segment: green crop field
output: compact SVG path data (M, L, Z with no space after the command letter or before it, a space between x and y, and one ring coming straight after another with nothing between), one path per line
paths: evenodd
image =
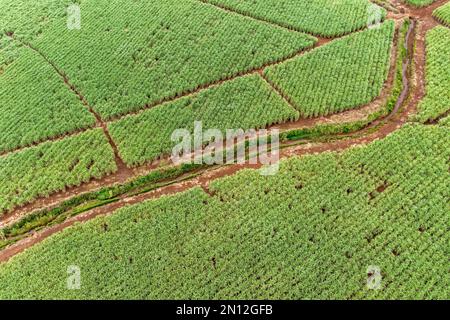
M114 162L114 156L106 138L100 130L96 129L55 142L48 142L20 151L0 157L0 176L2 183L0 187L0 211L11 209L16 206L25 204L39 197L44 197L56 191L64 190L67 186L76 186L93 178L100 178L106 174L114 172L117 168Z
M272 22L300 31L307 32L320 36L331 37L346 34L363 28L367 26L368 16L368 12L374 8L379 11L380 19L384 18L386 14L384 8L374 7L369 1L353 0L330 1L326 0L299 1L293 0L259 0L251 1L229 0L203 0L204 2L209 3L244 14Z
M266 69L266 76L284 93L291 98L294 104L304 117L315 117L354 108L369 102L380 94L388 73L391 42L393 35L393 23L387 22L380 27L358 33L336 41L287 62Z
M442 7L437 8L433 13L434 17L440 21L448 26L450 26L450 3L446 3L448 4L442 6Z
M450 109L450 29L438 26L427 33L427 67L427 87L427 94L419 106L419 112L417 116L420 121L433 120Z
M300 116L297 111L292 108L257 75L254 75L236 79L213 88L208 89L192 97L186 97L175 102L150 109L140 114L131 116L110 124L111 135L118 144L121 155L127 164L134 165L142 164L146 161L152 160L165 153L170 153L175 143L171 141L171 133L178 128L186 128L192 133L194 126L194 121L201 121L206 128L217 128L223 131L228 128L240 128L245 129L265 127L272 124L285 122L290 119L296 119Z
M2 133L0 137L0 152L9 151L73 131L95 125L95 119L89 113L75 94L69 91L60 78L54 71L52 67L33 51L22 46L18 46L5 38L0 53L0 98L2 102L0 109L2 116L0 120L0 129Z
M179 299L258 298L262 299L399 298L448 298L447 281L448 207L443 205L450 195L450 182L447 176L450 153L449 127L414 125L403 129L382 141L341 154L329 153L283 161L279 175L265 178L252 169L214 182L211 186L212 197L197 188L185 193L124 208L108 217L102 217L70 229L34 247L0 269L0 298L118 298ZM386 283L381 290L368 291L365 287L366 267L375 263L382 268ZM78 265L84 273L82 290L66 290L66 265Z
M0 0L0 300L16 299L271 300L354 300L379 299L450 300L448 281L450 197L450 2L441 0L145 0ZM177 163L181 151L192 158Z

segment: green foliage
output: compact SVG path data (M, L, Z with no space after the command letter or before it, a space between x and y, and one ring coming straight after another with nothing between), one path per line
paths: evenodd
M145 105L158 103L167 98L172 98L210 83L261 67L267 63L278 61L314 44L316 38L269 25L243 17L229 14L200 2L192 0L167 0L129 1L126 5L121 1L99 0L81 2L82 21L81 30L69 30L66 26L66 17L53 20L40 36L30 42L67 74L72 83L83 93L90 105L106 119L140 109ZM23 28L17 26L17 34L21 36ZM61 5L57 10L64 11L66 7ZM28 11L33 9L32 3Z
M398 33L398 50L396 64L395 76L392 90L390 95L387 101L385 111L381 111L386 114L387 114L393 111L399 99L404 88L403 77L403 65L407 58L412 56L413 52L408 52L408 48L405 44L407 34L411 24L411 20L406 19L400 29ZM409 68L411 68L411 64L410 62Z
M433 16L444 24L445 24L450 27L450 3L448 3L438 8L433 12Z
M281 64L266 69L265 74L280 90L290 98L304 117L315 117L343 111L357 107L370 102L381 93L382 87L388 76L390 54L394 31L394 24L391 20L384 23L379 27L356 33L341 39L336 40L324 46Z
M25 298L149 298L330 299L381 298L448 299L448 259L450 124L449 115L436 126L408 125L385 139L341 153L328 153L284 160L278 175L266 177L251 169L210 183L208 195L201 188L124 208L110 215L64 230L0 266L0 299ZM66 10L71 0L0 0L0 153L94 125L94 119L44 58L7 34L31 44L60 69L106 120L156 104L161 105L107 124L124 160L131 166L148 162L173 148L170 135L176 129L191 129L195 120L203 121L204 128L256 128L300 118L325 115L365 105L379 95L386 79L394 26L393 22L346 37L266 70L266 75L298 108L294 110L256 74L231 80L168 104L163 102L215 82L233 77L288 57L315 44L313 37L224 11L196 0L150 0L144 1L76 0L82 11L82 30L67 30ZM101 128L0 156L0 213L116 171L113 152ZM276 0L204 0L288 28L325 36L337 36L367 27L370 2L366 0ZM24 236L28 232L102 205L167 184L199 166L185 166L156 171L127 183L76 196L59 206L31 214L9 227L0 230L0 248ZM427 35L427 96L419 108L421 121L433 120L449 111L449 30L438 26ZM291 131L281 137L287 140L355 131L385 110L363 121ZM366 290L367 266L379 265L383 273L382 290ZM81 290L67 290L67 266L76 264L81 270ZM398 77L386 110L390 110L402 88ZM448 5L434 11L437 19L448 24ZM433 0L406 0L414 5L427 5ZM399 56L404 58L405 51L400 47Z
M0 24L0 38L4 33L13 31L22 38L29 40L40 36L57 21L63 21L66 17L66 9L69 4L80 2L82 0L22 0L16 1L0 0L0 11L1 15Z
M440 26L438 26L428 32L426 38L427 51L426 70L426 95L419 105L416 120L423 122L436 119L450 109L450 29Z
M18 47L16 43L9 41L5 38L2 46L0 41L0 133L0 153L35 143L94 125L96 120L83 105L77 96L66 86L61 78L45 60L29 48L23 47Z
M8 244L27 236L28 232L37 230L62 222L69 217L82 213L94 208L118 201L120 196L130 196L153 190L164 185L168 185L173 183L184 174L190 172L194 175L193 171L201 168L201 165L189 164L184 164L178 167L153 171L147 175L131 180L122 185L115 185L110 187L106 187L96 191L81 194L63 202L55 208L40 210L26 216L11 225L0 229L0 248L4 247Z
M368 23L372 23L370 13L379 10L380 18L384 19L386 15L386 10L373 5L369 1L363 0L311 0L307 1L289 0L255 0L251 1L233 0L205 0L207 2L231 9L244 14L260 19L300 31L328 37L343 35L367 27Z
M39 145L0 157L0 194L0 212L7 211L32 201L39 197L46 197L52 193L63 190L70 186L77 186L94 178L98 179L117 170L113 152L101 129L95 129L54 142L46 142Z
M445 204L449 197L448 162L450 155L449 127L409 125L384 139L363 147L351 149L341 154L334 153L297 157L282 161L279 175L262 177L257 171L245 170L235 175L215 181L210 186L213 195L206 194L199 187L180 194L123 208L115 213L65 230L15 257L0 267L0 298L155 299L197 299L201 298L272 299L284 298L339 299L374 298L379 299L449 299L447 280L448 274L448 208ZM380 290L368 290L366 286L368 265L379 265L383 277ZM81 273L81 290L66 290L68 265L79 266Z
M171 141L171 134L177 129L186 129L193 133L194 121L202 121L203 130L212 129L221 129L225 137L225 129L242 129L259 128L299 118L298 112L294 110L276 93L269 86L259 75L251 75L232 80L189 97L183 98L174 102L158 106L136 115L128 116L123 119L108 125L111 135L116 142L121 156L127 164L132 166L139 165L156 158L161 155L169 153L178 142Z
M407 3L413 6L418 7L423 7L427 6L431 4L437 0L405 0Z
M450 116L448 116L446 117L441 120L440 119L440 124L447 125L445 126L450 126Z

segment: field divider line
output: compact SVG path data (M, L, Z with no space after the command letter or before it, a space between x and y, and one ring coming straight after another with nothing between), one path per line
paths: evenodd
M268 62L259 67L255 67L247 71L240 72L237 74L224 78L205 84L200 85L195 89L185 91L173 97L164 98L159 101L150 103L138 108L134 111L129 112L108 118L105 122L110 123L116 122L126 117L140 114L155 107L169 103L175 102L181 99L194 96L204 91L234 80L248 76L257 74L259 75L266 69L273 66L285 63L310 52L335 40L339 40L348 36L351 34L347 34L333 39L320 39L312 46L300 49L285 57L274 61ZM362 31L356 31L357 33Z
M64 83L79 99L82 103L87 109L94 117L96 121L95 127L101 127L114 153L115 159L116 164L119 170L127 168L123 160L121 158L117 146L113 140L108 130L107 125L103 120L99 113L96 112L93 107L89 104L87 100L77 88L74 84L72 84L66 74L58 68L54 62L52 61L39 50L29 43L22 40L16 37L12 32L5 34L13 40L18 42L24 46L28 48L39 55L47 64L51 66L54 70L62 79ZM43 141L45 142L49 140Z

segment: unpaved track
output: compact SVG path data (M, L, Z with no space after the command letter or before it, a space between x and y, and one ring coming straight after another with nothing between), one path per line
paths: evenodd
M410 94L402 94L399 106L393 113L383 120L378 121L370 126L353 134L353 138L338 140L333 142L301 145L290 147L281 151L281 158L290 157L296 155L315 154L330 151L341 151L357 145L364 145L387 136L405 124L410 116L416 112L418 104L425 94L425 33L438 23L430 16L431 8L409 10L408 15L418 20L415 26L415 37L414 68L415 73L412 77L411 81L404 89ZM231 165L215 169L208 170L198 177L183 182L160 188L151 192L128 198L124 198L117 202L101 207L92 210L69 219L62 223L37 232L22 240L6 248L0 252L0 263L5 261L35 244L60 231L72 225L76 222L84 222L101 215L106 215L122 207L167 195L185 191L196 186L202 187L207 193L211 195L208 188L210 182L216 179L234 174L240 170L249 168L256 169L259 165ZM403 102L409 95L409 100L405 106L398 112ZM370 129L377 125L381 126L376 132L370 133ZM433 6L434 8L448 1L437 1ZM404 12L404 6L398 6ZM413 47L409 41L408 48Z
M156 103L144 105L129 113L112 118L107 121L103 121L99 114L94 111L80 91L69 81L67 75L36 48L16 38L11 32L6 35L13 38L37 53L48 63L52 66L65 83L80 99L96 119L96 125L59 136L47 139L8 151L0 152L0 156L5 156L46 142L59 141L70 136L73 136L94 128L102 128L114 152L116 163L118 170L114 173L99 179L94 179L79 186L68 187L63 191L56 192L45 198L40 198L22 206L18 207L11 212L0 216L0 227L7 225L23 216L42 209L55 207L60 203L78 195L118 184L122 184L129 180L146 174L150 171L159 168L162 162L169 162L170 159L164 158L136 168L128 168L121 158L117 146L109 134L107 125L128 116L139 114L147 110L160 105L173 102L183 98L189 97L227 82L250 75L262 73L264 69L286 62L328 43L346 36L337 37L332 39L319 38L315 45L298 51L284 59L267 63L260 67L253 69L210 83L198 86L195 90L187 91L175 97L164 99ZM282 129L299 129L314 126L321 123L335 123L340 120L339 115L346 119L362 119L380 107L380 98L373 102L359 108L328 116L312 119L304 119L268 127L274 127ZM390 85L383 94L387 95L392 85ZM395 73L391 65L390 76Z
M38 210L47 209L54 207L61 203L75 196L117 184L122 184L129 180L147 174L151 171L157 169L162 164L171 162L169 156L163 156L159 159L145 165L131 169L126 166L121 159L116 146L109 134L107 123L103 122L98 114L94 113L97 119L97 123L96 127L101 127L105 132L115 153L118 170L114 173L99 179L93 179L89 182L75 187L67 187L66 190L53 193L49 197L37 199L30 203L17 208L11 212L0 216L0 227L7 226L25 215L30 214ZM392 50L388 78L383 88L381 95L368 104L354 109L316 118L300 118L299 120L276 124L267 127L267 129L277 129L283 131L310 128L324 124L334 124L364 120L371 114L381 109L386 102L392 90L395 78L398 46L396 31L396 36ZM295 57L302 55L311 50L325 45L331 41L343 38L339 37L334 39L328 39L322 38L313 48L300 51L293 56L284 60L275 62L269 63L260 68L223 80L209 84L207 86L198 88L195 92L186 94L168 101L165 103L172 102L193 95L231 80L251 74L258 74L267 82L266 78L262 76L264 69L271 66L286 62ZM154 106L149 105L122 117L140 113ZM278 92L290 104L292 108L295 108L285 96ZM52 141L61 140L61 137L45 140ZM55 67L58 73L64 78L63 74ZM81 94L80 95L87 105L87 102ZM275 90L270 82L267 83ZM86 130L80 130L77 134ZM70 134L63 137L64 138L73 134ZM15 152L26 148L21 148Z

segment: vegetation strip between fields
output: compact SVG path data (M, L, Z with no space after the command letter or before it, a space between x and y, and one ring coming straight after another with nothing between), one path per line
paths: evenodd
M68 88L78 96L81 101L86 107L90 113L94 115L97 123L93 128L101 127L104 131L117 157L118 167L122 168L126 168L117 150L117 146L111 138L107 129L107 123L113 123L131 115L137 115L149 109L185 98L196 94L202 91L218 86L226 82L249 75L256 74L262 76L262 71L269 67L281 64L289 61L310 51L325 45L332 41L348 36L348 34L329 39L320 39L313 47L302 49L283 60L268 63L261 67L211 83L199 86L196 90L186 92L173 98L168 98L156 103L142 106L135 111L129 112L123 115L112 117L105 122L101 117L89 104L85 98L73 84L71 84L67 76L51 61L37 49L19 39L12 33L7 33L6 35L14 39L35 52L45 60L48 64L52 66L56 73L61 77ZM35 146L50 141L55 141L92 129L92 128L88 128L69 133L61 137L57 137L44 140L38 143L32 144ZM2 156L29 148L31 146L27 146L23 147L20 147L14 150L6 152L0 154ZM288 97L284 96L282 97L286 99ZM361 30L355 32L361 32Z

